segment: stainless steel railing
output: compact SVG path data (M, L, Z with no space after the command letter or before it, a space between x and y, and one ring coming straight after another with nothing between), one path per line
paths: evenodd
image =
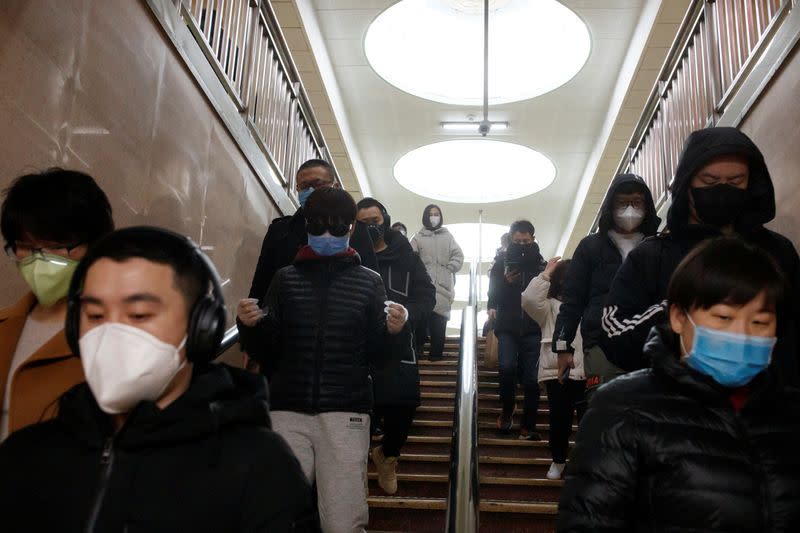
M478 260L473 260L470 269L470 287L468 304L464 310L462 316L456 398L451 451L446 521L446 532L451 533L477 533L479 524L478 430L477 329L478 294L477 289Z
M278 176L288 194L296 199L294 180L297 169L302 162L312 158L326 159L334 168L334 175L339 179L311 105L269 0L176 0L183 19L228 93L241 113L260 148L274 164Z
M217 356L221 355L239 342L239 334L238 329L235 325L226 331L219 348L217 351Z
M686 137L694 130L714 125L725 110L744 79L757 62L791 9L792 0L695 0L688 11L660 73L659 80L652 91L625 153L615 174L631 172L642 176L650 188L659 208L667 199L669 190ZM591 232L597 229L600 213L597 213Z

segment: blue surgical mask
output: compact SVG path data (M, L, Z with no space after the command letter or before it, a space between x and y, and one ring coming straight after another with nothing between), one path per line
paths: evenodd
M340 237L334 236L327 232L317 236L308 234L308 244L319 256L331 256L345 252L349 246L349 235L345 235Z
M694 327L695 332L692 350L687 352L681 337L681 345L688 354L685 360L688 366L703 374L708 375L718 383L727 387L740 387L747 384L768 367L777 337L760 337L728 332L697 326L687 312L687 316Z
M299 191L298 196L298 200L301 207L305 207L304 206L307 200L310 196L315 190L313 187L309 187L309 188Z

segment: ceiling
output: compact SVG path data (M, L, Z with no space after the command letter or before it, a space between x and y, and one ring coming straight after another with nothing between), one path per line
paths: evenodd
M623 153L690 0L564 0L588 25L593 47L586 65L571 81L550 93L522 102L492 106L489 119L510 122L509 131L490 134L492 138L522 144L543 153L554 162L557 172L555 181L544 190L518 200L481 204L458 204L439 202L413 194L395 182L392 170L397 160L409 151L431 142L470 137L441 130L440 121L465 121L468 115L481 116L480 107L448 105L424 100L398 90L379 77L367 63L363 47L364 36L371 21L395 1L391 0L272 0L275 9L346 188L358 196L369 193L386 204L395 221L404 221L412 232L419 228L422 209L429 203L440 203L446 223L477 222L479 209L483 209L483 221L506 225L521 217L533 221L544 256L565 250L569 253L579 238L588 232L598 204ZM520 51L519 68L525 67L525 53Z

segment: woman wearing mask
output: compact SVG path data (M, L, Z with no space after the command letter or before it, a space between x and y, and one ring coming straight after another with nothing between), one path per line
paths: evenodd
M688 254L676 270L669 285L667 306L668 324L653 328L644 351L652 367L622 377L597 390L581 423L560 500L558 531L684 531L760 533L797 531L800 520L800 457L796 451L800 436L800 390L784 385L771 363L778 322L786 315L787 282L776 263L766 252L737 238L720 238L701 245Z
M422 218L423 228L410 240L413 250L418 252L436 288L436 305L426 322L417 326L418 355L422 353L422 345L425 336L424 332L426 325L431 339L430 356L431 361L441 359L443 351L447 324L454 296L455 273L461 269L464 259L463 252L452 235L443 225L443 217L440 207L432 204L425 208Z
M41 173L18 177L6 192L2 207L1 223L6 255L16 267L29 290L17 303L0 311L0 405L2 409L0 420L0 441L15 430L55 416L57 397L84 379L81 361L70 350L63 332L67 304L66 297L73 272L90 245L114 228L111 207L106 196L91 176L80 172L54 168Z
M521 295L522 309L539 324L542 332L541 354L539 359L538 382L546 388L549 405L549 445L553 461L547 474L548 479L561 479L565 467L573 418L576 412L579 422L585 408L584 398L585 380L580 333L575 338L576 351L572 367L560 368L557 354L552 352L551 345L555 324L559 311L564 283L567 276L570 260L561 260L557 257L549 260L546 268L540 275L534 278Z

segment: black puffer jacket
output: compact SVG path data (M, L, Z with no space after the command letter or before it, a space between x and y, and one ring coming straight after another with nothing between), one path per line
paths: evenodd
M800 531L800 454L796 451L800 436L800 389L780 388L769 370L753 380L745 407L738 413L731 404L731 391L679 362L677 344L670 330L655 331L647 347L654 367L618 378L598 390L580 424L559 505L558 532L690 532L787 533Z
M426 318L432 312L436 302L436 290L425 267L420 258L413 250L409 242L403 235L387 229L384 238L388 248L377 253L378 266L386 291L388 299L405 306L410 314L406 327L409 331L413 324ZM373 386L376 405L409 405L418 406L420 402L419 374L416 357L412 344L407 351L407 355L397 364L373 367Z
M689 225L689 186L694 174L716 156L733 154L745 156L750 162L749 190L752 202L735 223L736 233L743 239L762 248L773 256L792 283L792 295L787 299L795 306L786 312L778 333L780 340L774 352L788 381L795 381L797 373L797 353L796 330L798 311L797 281L800 274L800 260L794 247L788 239L762 226L775 217L775 200L772 182L761 152L748 137L734 128L710 128L694 132L687 139L672 187L673 202L668 213L667 231L644 241L631 252L619 270L608 293L601 323L606 334L600 341L608 360L627 371L645 367L649 364L641 353L650 328L664 320L664 307L669 281L677 265L700 242L720 235L719 229L704 225Z
M519 268L520 275L516 282L510 284L505 277L506 260L508 252L499 251L495 258L494 263L490 271L487 309L495 309L497 313L494 329L496 333L511 333L517 335L542 334L539 325L521 308L521 294L532 280L542 271L546 265L539 251L538 243L533 243L531 251L531 258Z
M646 210L645 217L639 230L645 237L655 235L661 220L657 215L651 192L642 178L632 174L622 174L615 177L602 204L599 231L582 239L574 253L570 265L570 274L564 279L562 303L555 325L552 351L565 351L562 346L568 346L567 351L573 351L572 344L580 323L584 350L598 345L605 334L601 325L602 309L613 278L622 263L622 256L617 246L608 235L608 231L614 228L613 212L614 208L614 196L621 185L636 184L645 196ZM562 349L558 350L556 345L560 340Z
M345 254L329 257L318 256L308 247L303 247L292 265L278 271L269 289L266 301L266 317L255 327L242 332L245 348L253 343L271 347L258 361L269 379L272 409L311 413L338 411L368 413L373 405L369 382L370 366L394 365L411 345L410 331L406 328L400 335L389 335L386 328L385 302L386 296L381 278L377 273L360 265L359 257L352 248Z
M271 431L263 377L222 365L212 365L194 377L189 390L162 411L151 402L142 402L133 410L122 429L115 435L109 417L99 409L86 383L76 386L61 398L58 418L14 432L0 447L0 513L3 532L90 532L116 533L193 531L197 533L318 531L313 495L299 464L283 439Z

